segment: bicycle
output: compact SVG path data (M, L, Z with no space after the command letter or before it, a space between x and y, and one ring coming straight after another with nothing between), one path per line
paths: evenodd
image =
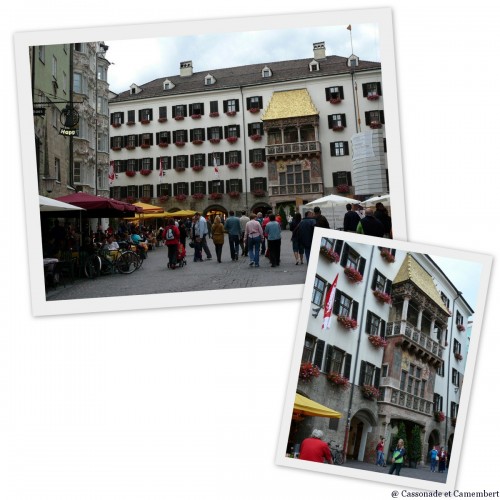
M136 270L141 266L142 262L139 256L134 251L120 249L111 251L100 248L97 253L97 255L100 260L100 273L103 275L115 273L117 271L122 274L130 274Z
M332 455L333 464L336 465L342 465L344 462L344 458L343 451L339 449L340 445L338 444L334 444L331 440L328 444L329 447Z

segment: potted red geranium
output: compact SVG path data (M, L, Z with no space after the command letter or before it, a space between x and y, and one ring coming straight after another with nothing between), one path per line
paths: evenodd
M308 382L312 380L313 377L318 377L320 373L319 368L311 363L302 363L300 367L299 378L304 381Z
M345 275L346 275L349 280L355 283L359 283L363 280L363 276L358 270L353 267L345 267L344 270Z

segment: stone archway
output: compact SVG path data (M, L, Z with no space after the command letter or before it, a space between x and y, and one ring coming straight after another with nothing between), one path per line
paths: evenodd
M227 218L228 212L222 205L214 204L209 206L204 210L203 214L206 218L212 222L217 214L221 217L221 220L225 220Z
M267 203L263 202L256 202L251 208L249 212L249 213L253 213L258 214L256 213L261 212L264 218L268 211L272 210L272 206Z
M371 411L364 409L356 413L351 420L349 430L347 450L347 456L355 460L364 461L365 454L367 450L367 441L369 433L376 427L377 421L375 416Z
M427 453L424 457L425 462L429 462L430 451L435 447L439 446L440 442L440 436L438 430L434 429L429 435L427 443L428 443L427 452Z

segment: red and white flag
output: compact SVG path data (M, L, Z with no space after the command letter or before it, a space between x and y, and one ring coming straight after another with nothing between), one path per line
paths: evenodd
M110 161L109 169L108 171L108 175L109 185L112 185L113 182L116 178L114 167L114 161Z
M325 302L323 322L322 329L330 329L335 293L336 288L338 279L338 273L336 277L328 291Z
M217 181L218 180L220 179L219 175L219 171L217 161L216 155L214 153L213 156L213 161L214 171L214 175Z
M164 176L163 165L163 157L160 157L159 173L160 181L163 176Z

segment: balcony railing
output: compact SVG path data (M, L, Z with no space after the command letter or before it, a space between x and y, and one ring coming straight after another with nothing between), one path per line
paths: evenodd
M294 185L282 186L269 186L271 196L288 195L294 195L308 193L323 193L323 183L311 183L309 184Z
M419 412L428 415L432 415L433 411L433 402L401 390L390 387L385 387L381 386L383 396L377 401L380 403L390 403L406 409Z
M270 145L266 146L266 156L275 156L291 154L308 153L306 152L315 153L321 151L321 146L319 142L315 141L309 141L305 142L299 142L282 144L278 144Z
M441 364L443 357L443 347L437 342L433 340L427 335L419 331L412 325L405 321L387 323L386 337L402 336L402 341L410 350L415 352L427 361L433 364Z

